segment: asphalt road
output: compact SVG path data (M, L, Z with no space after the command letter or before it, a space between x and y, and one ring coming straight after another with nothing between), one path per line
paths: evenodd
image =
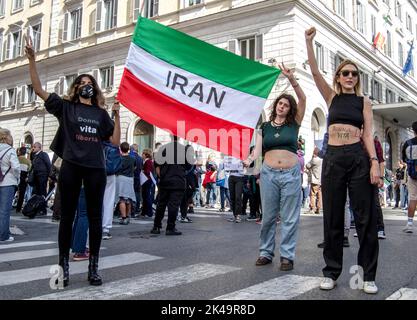
M51 266L57 262L57 238L58 224L50 221L50 217L40 217L30 221L20 215L13 214L11 223L15 232L25 234L15 235L15 242L0 245L0 299L93 299L186 300L235 299L241 300L274 299L341 300L402 298L417 299L417 230L412 234L404 234L402 230L406 220L404 211L384 209L387 239L380 241L380 251L377 278L376 282L380 290L377 295L368 295L359 290L351 289L352 274L348 271L356 262L358 243L352 231L350 235L350 247L344 249L344 269L336 288L328 293L318 289L323 265L322 250L316 247L322 239L322 216L302 214L294 270L290 272L279 271L279 224L277 235L276 258L273 263L262 267L255 267L258 251L258 241L260 226L254 222L231 223L227 221L231 213L219 213L213 209L197 209L195 214L188 215L194 220L191 224L178 223L177 228L183 232L182 236L151 235L152 220L134 220L127 226L114 225L111 240L103 240L99 269L105 283L100 287L91 287L87 281L87 262L72 262L70 268L70 285L63 290L51 289L50 281L54 274L49 272Z

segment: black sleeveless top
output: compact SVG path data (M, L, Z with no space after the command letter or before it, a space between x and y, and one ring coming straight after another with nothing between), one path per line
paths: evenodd
M335 96L332 101L330 106L328 119L329 121L329 126L333 124L346 124L354 126L361 129L364 123L363 110L364 101L364 97L353 94L341 94Z

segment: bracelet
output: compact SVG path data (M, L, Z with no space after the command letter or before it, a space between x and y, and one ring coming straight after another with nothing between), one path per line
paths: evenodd
M378 158L376 157L372 157L371 156L370 161L378 161L379 162Z

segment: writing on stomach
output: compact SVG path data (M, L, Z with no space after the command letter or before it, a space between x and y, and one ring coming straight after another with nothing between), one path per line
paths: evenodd
M346 124L334 124L329 127L329 140L328 144L336 146L353 144L359 142L361 137L361 130L354 126Z
M277 169L286 169L294 167L298 162L298 158L296 154L293 153L286 150L271 150L267 152L266 152L264 160L265 164L272 168Z

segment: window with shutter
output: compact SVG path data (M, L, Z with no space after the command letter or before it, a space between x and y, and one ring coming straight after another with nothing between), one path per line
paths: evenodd
M7 104L7 97L8 93L7 90L3 90L2 97L2 107L4 107L5 108Z
M69 14L67 11L64 16L64 21L63 28L62 39L63 41L67 41L68 40L68 36L69 20Z
M248 59L255 60L255 49L256 51L255 44L255 37L252 37L248 38L239 40L240 55Z
M27 87L28 86L25 85L21 86L20 102L20 105L23 105L27 103L28 102L27 99Z
M93 69L92 72L92 74L97 83L100 83L99 74L99 69Z
M3 45L4 47L3 38L3 32L1 29L0 34L0 62L4 61L3 60Z
M40 50L41 38L41 23L38 23L38 24L31 26L33 35L33 47L36 53L37 52Z
M255 41L256 50L255 55L255 59L258 61L262 61L263 57L263 35L261 34L257 35L256 34Z
M0 0L0 17L4 16L5 14L5 4L6 0Z
M141 8L140 3L142 1L138 0L134 0L133 3L133 21L137 21L137 20L139 17Z
M102 16L102 12L103 2L99 0L98 2L97 0L96 17L95 28L95 32L100 32L101 30Z
M228 43L228 51L229 51L236 54L237 52L237 44L238 44L236 39L232 39L234 40L229 40Z

